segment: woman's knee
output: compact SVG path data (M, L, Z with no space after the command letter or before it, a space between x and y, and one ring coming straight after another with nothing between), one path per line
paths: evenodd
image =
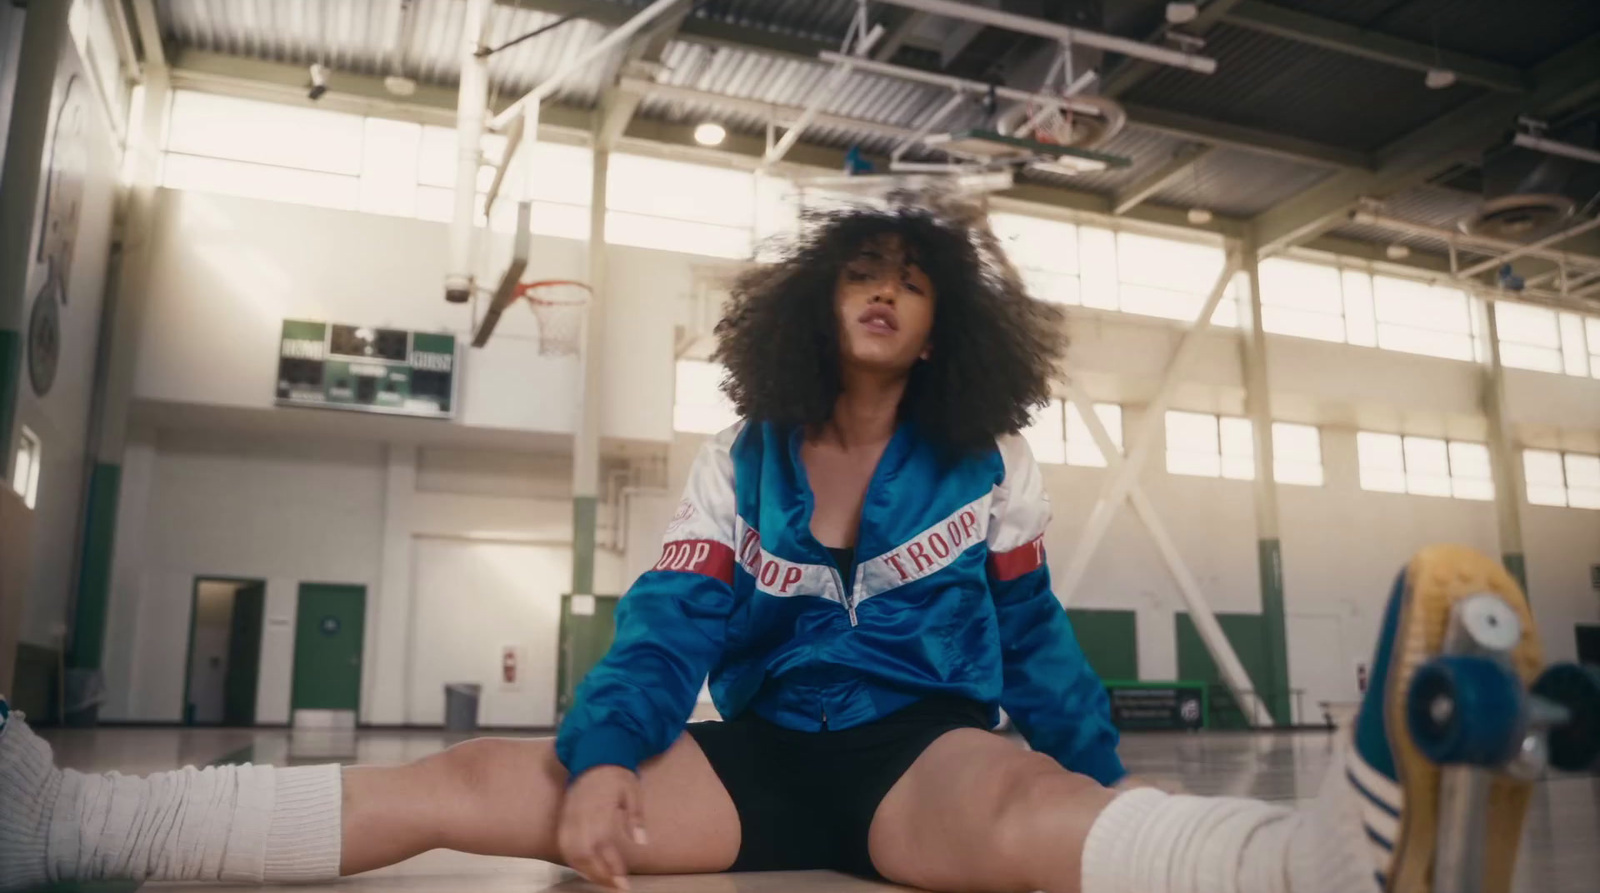
M1102 809L1105 789L1091 778L1067 771L1052 759L1041 754L1030 753L1018 759L996 790L992 828L994 851L1009 864L1021 864L1038 855L1042 850L1062 845L1072 836L1072 829L1089 820Z
M566 775L555 755L551 740L485 738L463 741L417 764L428 773L444 839L439 845L472 852L488 850L510 855L494 842L512 828L529 849L519 855L535 854L542 858L553 858L554 832Z

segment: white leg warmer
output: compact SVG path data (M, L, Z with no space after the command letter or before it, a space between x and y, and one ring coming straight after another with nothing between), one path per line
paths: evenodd
M139 778L115 774L93 775L53 768L49 748L15 717L0 735L0 891L23 889L46 882L113 879L186 881L289 882L337 878L341 849L341 774L338 765L288 768L249 765L183 769Z
M1099 816L1085 841L1081 893L1375 893L1377 888L1359 816L1349 812L1342 790L1329 790L1330 782L1315 805L1299 810L1247 799L1175 796L1152 790L1134 790L1118 796ZM1340 782L1339 772L1329 772L1330 779Z

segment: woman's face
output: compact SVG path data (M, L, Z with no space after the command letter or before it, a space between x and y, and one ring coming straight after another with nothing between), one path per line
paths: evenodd
M935 296L930 278L907 257L902 241L890 234L866 243L855 258L842 267L836 284L835 305L839 320L842 362L849 368L906 375L919 359L926 359L934 316Z

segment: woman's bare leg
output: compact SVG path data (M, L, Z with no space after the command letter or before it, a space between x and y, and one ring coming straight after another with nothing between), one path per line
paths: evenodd
M870 853L877 870L894 882L936 891L982 891L986 893L1027 893L1038 889L1054 893L1074 893L1081 870L1082 846L1095 819L1116 794L1089 778L1065 771L1050 757L1026 751L1005 738L975 729L949 731L926 750L884 798L875 815L870 834Z
M555 827L568 776L555 755L552 739L474 739L410 764L390 767L350 767L343 772L343 844L340 873L347 875L378 868L438 847L479 854L523 857L560 862ZM686 734L662 756L645 764L640 771L647 846L625 843L624 856L632 872L642 874L721 872L733 864L741 844L740 825L733 803L697 744Z

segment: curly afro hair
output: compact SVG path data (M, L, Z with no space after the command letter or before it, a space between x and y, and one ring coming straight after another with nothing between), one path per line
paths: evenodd
M930 279L936 296L930 358L914 365L901 405L901 417L915 424L924 436L958 453L991 447L996 436L1017 432L1028 423L1033 410L1050 399L1050 381L1067 346L1061 309L1031 298L982 217L903 205L887 210L860 208L808 216L806 229L777 262L749 270L735 281L725 315L716 327L717 347L713 357L726 366L723 390L746 419L812 428L829 420L841 389L840 333L833 300L839 271L869 243L884 236L898 236L909 257Z

